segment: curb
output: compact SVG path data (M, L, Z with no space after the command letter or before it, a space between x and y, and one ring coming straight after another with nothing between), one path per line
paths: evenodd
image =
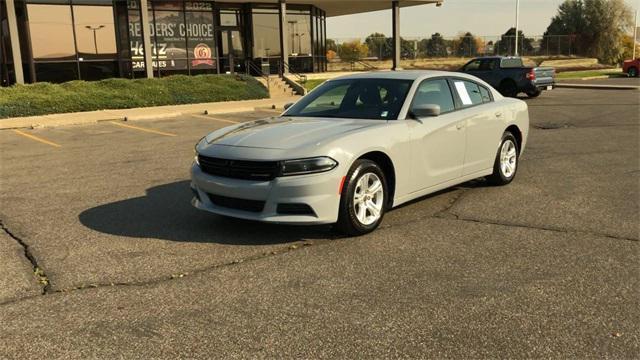
M608 85L586 84L564 83L557 82L554 87L557 88L563 88L584 89L607 90L640 90L640 86L616 85Z
M284 99L264 99L255 101L251 100L244 102L240 101L229 103L208 103L128 109L108 110L102 110L86 112L55 114L36 116L0 119L0 130L4 130L28 128L53 127L58 126L92 124L105 121L129 121L158 120L174 118L181 116L199 114L209 114L207 115L241 112L246 112L262 110L281 110L287 102L295 102L297 97Z

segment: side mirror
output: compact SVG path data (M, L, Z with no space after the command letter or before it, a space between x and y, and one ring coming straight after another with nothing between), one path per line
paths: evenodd
M288 103L284 105L284 110L286 110L290 108L290 107L294 105L294 103Z
M417 105L411 110L411 114L416 118L433 117L439 116L441 113L441 109L439 105L435 104L424 104L422 105Z

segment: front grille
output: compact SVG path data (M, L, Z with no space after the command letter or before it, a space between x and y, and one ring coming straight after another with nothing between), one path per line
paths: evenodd
M208 194L210 199L212 203L218 206L232 209L245 211L252 212L262 212L265 205L264 201L242 199L222 196L212 194Z
M314 211L313 211L309 205L301 203L279 203L277 207L277 213L284 215L315 215Z
M280 170L279 162L275 161L257 161L231 160L209 157L198 155L200 167L205 173L216 176L239 179L250 180L269 181L274 179L278 174Z

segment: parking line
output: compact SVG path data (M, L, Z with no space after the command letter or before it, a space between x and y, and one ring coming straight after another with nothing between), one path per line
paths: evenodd
M123 127L137 130L161 135L174 137L178 135L177 134L169 133L151 129L136 126L124 124L119 122L111 121L112 124Z
M14 129L13 131L18 134L22 136L26 137L39 142L55 147L60 147L62 146L58 144L42 138L24 132L20 130Z
M212 120L230 123L237 124L242 122L236 121L228 120L205 115L192 114L192 116L199 118Z

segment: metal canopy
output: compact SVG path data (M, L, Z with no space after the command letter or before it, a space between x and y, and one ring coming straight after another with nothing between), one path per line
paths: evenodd
M363 13L374 11L392 9L392 0L286 0L286 4L296 4L313 5L325 11L328 18L329 17ZM404 7L428 4L443 3L444 0L404 0L399 2L400 7ZM252 0L251 3L260 3L277 4L278 0ZM223 2L240 3L245 3L249 1L245 0L226 0Z

